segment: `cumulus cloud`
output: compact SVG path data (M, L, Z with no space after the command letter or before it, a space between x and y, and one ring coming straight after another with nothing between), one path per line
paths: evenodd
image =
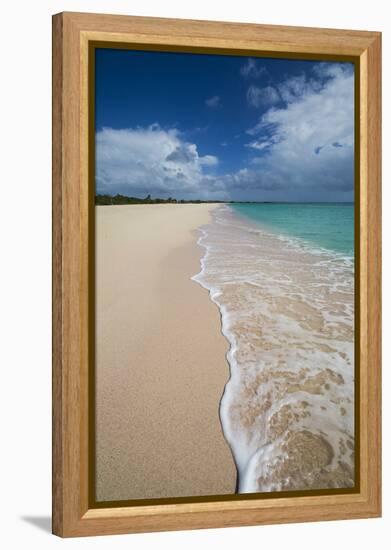
M254 200L254 198L262 198L264 193L272 192L273 193L277 192L284 188L284 180L279 180L278 176L272 179L268 177L257 169L247 168L243 168L234 173L221 176L220 181L231 198L238 200Z
M96 180L97 192L111 194L120 193L139 196L150 193L154 193L160 196L174 195L204 197L221 189L209 171L219 163L217 157L210 155L200 156L196 144L186 142L177 129L163 129L157 123L145 128L112 129L104 128L96 134Z
M96 184L98 193L123 194L141 196L148 194L161 197L249 200L353 200L354 164L354 75L349 65L321 64L305 76L286 79L274 88L282 100L263 108L264 112L247 132L249 139L245 145L247 165L236 171L224 173L217 157L212 154L200 154L197 144L188 141L180 131L174 128L165 129L157 124L146 127L119 129L104 128L96 134Z
M266 67L262 65L253 58L248 58L245 64L241 67L240 72L241 75L246 78L259 78L262 76L267 76L268 74Z
M319 79L301 77L288 79L280 85L279 91L286 104L281 108L271 107L261 117L256 125L247 132L255 138L246 146L266 152L260 157L256 157L252 162L259 166L259 177L275 181L279 186L283 180L286 190L292 195L296 191L300 193L306 191L311 194L311 188L323 191L323 196L337 191L346 194L347 201L352 196L353 184L354 149L354 76L350 66L323 64L315 67L314 73Z
M257 108L262 107L267 107L276 104L280 101L280 96L277 90L272 86L267 86L262 88L252 85L248 88L246 97L248 104L253 107Z
M205 100L205 104L210 108L217 108L221 106L221 100L220 96L215 95Z

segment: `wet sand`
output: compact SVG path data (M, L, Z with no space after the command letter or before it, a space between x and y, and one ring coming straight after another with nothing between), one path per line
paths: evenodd
M222 310L222 331L232 345L228 357L232 375L226 386L220 409L224 432L234 454L239 473L238 492L247 493L354 487L355 480L354 403L354 292L353 259L279 235L239 215L229 206L211 212L214 223L209 224L199 243L208 250L203 263L204 270L195 279L211 291L211 296Z
M203 251L197 244L197 227L209 222L212 205L163 205L104 206L96 208L96 496L98 501L161 498L235 493L236 471L230 449L223 436L219 416L219 403L230 372L225 357L229 345L222 334L219 311L209 298L207 291L190 278L200 270L200 261Z

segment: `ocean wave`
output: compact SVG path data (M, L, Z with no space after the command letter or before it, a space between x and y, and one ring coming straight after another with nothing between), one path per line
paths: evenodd
M344 487L351 487L354 483L354 294L353 259L345 255L315 248L299 239L275 234L242 219L226 205L214 210L212 223L200 229L199 244L206 250L201 262L201 271L192 278L208 290L211 298L220 308L223 333L230 345L227 358L230 368L230 377L225 387L220 406L220 416L223 432L232 451L238 472L238 491L242 493Z

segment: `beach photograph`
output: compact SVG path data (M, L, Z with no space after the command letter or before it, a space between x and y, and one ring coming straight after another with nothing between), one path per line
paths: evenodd
M99 503L219 496L353 490L356 484L355 359L355 66L347 62L100 48L95 48L94 114L95 118L95 221L94 444L95 500Z

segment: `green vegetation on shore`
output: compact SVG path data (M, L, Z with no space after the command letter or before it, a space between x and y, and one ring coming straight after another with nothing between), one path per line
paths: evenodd
M152 198L151 195L147 195L145 198L131 197L118 194L114 196L108 195L101 195L97 194L95 198L95 205L117 205L140 204L187 204L214 203L224 203L228 201L214 200L179 200L170 197L166 199L162 198Z

